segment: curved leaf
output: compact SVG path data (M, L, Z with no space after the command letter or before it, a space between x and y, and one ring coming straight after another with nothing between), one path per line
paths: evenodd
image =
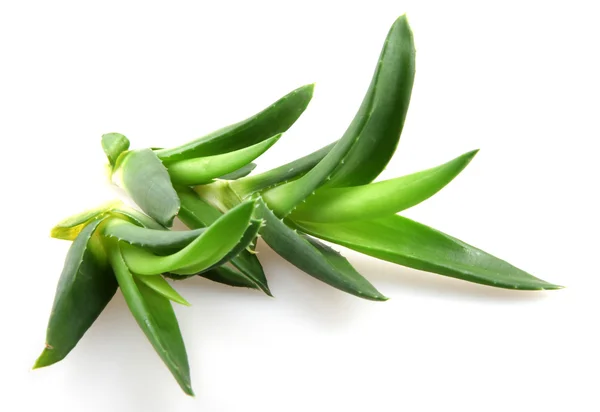
M277 253L292 264L315 278L324 282L340 290L365 299L380 301L388 299L374 288L369 281L353 269L349 262L336 252L315 240L305 237L287 226L278 218L260 200L258 211L266 223L261 232L263 240Z
M162 230L149 229L141 227L127 221L113 218L108 220L102 228L102 234L107 237L121 240L133 245L155 249L168 249L166 250L180 249L188 245L199 236L207 230L205 229L199 229L182 231Z
M158 354L169 369L184 392L190 396L194 395L192 390L188 360L184 344L176 317L171 304L168 299L155 292L143 283L135 280L132 274L129 270L117 245L113 244L109 252L110 260L127 305L142 330Z
M486 285L504 288L527 290L555 289L562 288L537 278L491 255L450 236L429 227L400 216L394 215L382 219L334 224L322 224L303 222L296 222L300 228L310 234L355 250L362 253L405 266Z
M124 135L117 133L110 133L102 135L101 141L103 149L108 159L111 166L115 165L118 158L121 153L126 151L129 149L130 143L128 139Z
M333 177L337 186L341 182L347 183L342 179L361 180L354 177L356 164L364 168L364 177L370 176L375 170L379 174L381 159L392 154L397 142L397 137L393 145L377 145L372 142L390 141L390 136L397 135L399 130L391 121L389 113L393 113L403 120L404 115L397 112L402 109L399 103L411 97L404 80L411 77L400 74L414 72L414 51L406 53L407 43L412 45L412 37L405 16L401 16L392 26L385 43L370 86L358 111L344 135L327 155L314 168L298 179L266 191L263 195L264 200L277 216L284 217L303 201ZM392 152L384 154L376 154L372 151L386 147ZM386 104L393 104L393 107L386 107ZM351 162L347 169L345 162ZM363 169L355 173L362 174ZM369 143L362 142L369 139Z
M254 163L250 163L232 172L219 177L218 179L221 180L235 180L239 179L248 175L255 169L257 165Z
M305 110L312 97L314 85L310 84L301 87L291 92L259 113L247 119L211 133L203 137L178 147L170 149L163 149L156 152L159 158L165 162L171 162L205 156L210 156L238 150L247 147L254 145L270 137L287 131L295 122Z
M167 170L151 149L145 149L128 152L117 167L113 176L121 182L121 186L126 190L138 206L148 215L164 226L170 227L180 207L179 200L174 190Z
M243 198L255 192L266 189L297 178L301 176L310 170L324 158L335 145L334 142L306 156L276 168L257 175L247 177L230 183L231 188Z
M192 189L184 187L177 187L177 193L181 201L181 209L178 216L183 223L190 228L199 228L208 226L215 222L222 214L221 212L200 198ZM268 296L272 296L262 267L256 255L247 250L243 250L235 257L231 259L230 263L249 278L265 292Z
M122 201L114 201L108 202L96 208L87 210L83 212L67 218L58 223L51 231L51 237L66 240L74 240L88 223L95 219L96 219L109 212L115 207L122 205Z
M177 303L187 306L191 306L189 302L188 302L161 276L140 276L134 275L136 281L140 282L144 284L159 294L168 299Z
M414 206L434 195L456 177L472 159L477 152L476 149L438 167L394 179L365 185L345 188L323 188L295 209L289 217L294 220L327 223L374 219L381 216L390 215Z
M252 289L260 289L256 282L240 271L225 266L221 266L212 269L199 275L200 276L215 282L224 284L235 287L244 287Z
M178 252L167 256L158 256L147 250L121 241L120 245L122 254L131 271L139 275L158 275L164 272L172 272L180 274L193 274L210 267L220 261L237 245L249 226L255 203L249 201L240 205L221 217L189 245Z
M106 259L105 253L98 240L94 241L93 236L102 219L98 219L87 224L72 243L66 258L64 266L57 288L47 331L45 348L33 367L38 368L53 364L63 359L71 351L100 314L112 298L116 291L117 284L111 268Z
M233 172L248 164L261 155L280 139L281 133L251 146L235 151L217 155L188 159L175 162L169 163L167 167L170 178L173 183L183 185L200 185L210 183L216 178L225 174Z

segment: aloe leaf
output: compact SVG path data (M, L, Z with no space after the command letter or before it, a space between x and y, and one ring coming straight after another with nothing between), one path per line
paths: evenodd
M250 163L232 172L219 177L218 179L223 180L235 180L239 179L248 175L255 169L257 165L254 163Z
M220 218L190 244L178 252L167 256L158 256L147 250L124 242L120 242L121 251L126 262L131 271L139 275L158 275L165 272L174 272L180 274L193 274L214 265L222 259L239 243L250 223L254 207L254 202L248 201L231 210Z
M455 159L440 166L398 178L366 185L343 188L325 188L321 189L304 203L300 204L290 215L290 219L302 221L329 223L349 221L374 219L381 216L390 215L414 206L434 195L451 181L463 170L476 154L476 150L467 153Z
M174 190L167 170L151 149L143 149L129 152L122 156L115 170L113 177L129 194L138 206L148 215L164 226L170 227L180 207L179 200Z
M310 170L324 158L335 145L334 142L306 156L286 164L260 174L240 179L234 182L230 182L231 188L243 198L255 192L276 186L277 185L297 178L303 175Z
M118 201L110 201L96 208L90 209L67 218L58 223L51 231L51 237L66 240L74 240L88 223L95 219L99 218L100 216L109 212L115 207L122 205L122 202Z
M181 296L163 277L159 276L138 276L134 275L136 280L144 284L150 288L164 297L174 302L187 306L191 306L190 303Z
M136 282L132 274L127 266L117 245L113 244L110 250L110 260L127 305L142 330L158 354L169 369L184 392L190 396L194 395L192 390L188 360L184 344L176 317L171 304L168 299L160 295L140 281Z
M301 87L291 92L259 113L247 119L211 133L203 137L178 147L170 149L163 149L156 152L159 158L165 162L170 162L195 158L202 156L210 156L238 150L258 143L277 134L283 133L290 128L305 110L312 97L314 85L310 84Z
M133 245L155 249L166 249L170 250L183 248L207 230L205 229L199 229L183 231L159 230L143 228L121 219L111 218L102 226L102 234L107 237L121 240Z
M134 224L148 229L161 230L165 230L166 227L158 223L151 218L142 213L141 213L134 209L122 205L114 207L110 210L110 214L121 218L129 221Z
M167 167L171 180L174 184L187 185L201 185L209 183L220 176L235 171L249 163L261 155L280 139L281 133L252 146L235 151L217 155L196 158L183 160L168 164Z
M277 216L284 217L322 185L332 178L333 171L352 160L352 169L357 160L357 155L350 156L352 152L364 155L360 159L360 166L364 168L364 176L369 176L380 167L379 163L381 158L391 156L396 146L383 145L380 147L388 147L389 154L374 154L372 148L382 149L372 143L381 140L388 140L389 136L397 132L387 113L393 111L397 117L404 119L403 113L397 113L402 107L386 107L384 106L402 100L398 95L405 96L408 85L403 83L406 77L396 73L414 72L414 52L405 52L407 42L412 46L412 36L406 19L403 15L393 25L386 40L370 86L356 115L343 136L326 156L314 168L298 179L266 191L263 195L264 200ZM336 182L348 174L353 180L354 172L343 167L337 174ZM370 140L368 144L361 141Z
M111 165L114 166L120 154L128 150L130 145L129 141L124 135L117 133L109 133L102 135L101 141L103 149Z
M324 186L329 187L340 187L362 185L369 183L383 171L396 150L404 124L411 96L415 72L415 50L412 31L404 14L393 24L387 36L380 58L379 63L367 95L372 94L371 109L366 116L360 137L347 155Z
M324 245L313 239L310 240L289 227L272 213L264 203L259 201L258 211L266 223L261 232L262 239L277 253L292 264L315 278L324 282L340 290L365 299L380 301L387 300L369 281L352 268L350 264L340 255Z
M398 215L392 215L381 219L333 224L323 224L304 222L296 222L301 229L312 235L338 244L368 255L405 266L486 285L504 288L527 290L555 289L562 288L537 278L491 255L452 237L429 227Z
M177 187L176 189L181 201L181 209L178 216L183 223L190 228L199 228L208 226L215 222L223 214L221 212L200 198L192 189L184 187ZM272 296L262 267L256 255L246 250L244 250L235 257L231 259L230 263L254 282L264 292L269 296Z
M215 282L224 284L235 287L244 287L254 289L260 289L256 282L240 271L225 266L221 266L212 269L199 275L200 276Z
M116 292L117 284L111 268L106 259L105 253L97 239L93 241L93 235L103 219L98 219L87 224L73 242L67 255L62 273L57 287L53 306L47 329L45 348L33 367L38 368L51 365L66 357L101 313Z

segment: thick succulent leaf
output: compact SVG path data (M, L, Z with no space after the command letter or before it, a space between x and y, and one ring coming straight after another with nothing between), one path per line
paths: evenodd
M129 221L135 224L135 225L150 229L161 230L165 230L166 227L158 223L151 218L144 214L124 205L120 205L113 208L110 212L111 215L116 216Z
M102 228L102 234L106 237L124 241L130 244L155 250L171 250L184 248L207 230L205 228L185 231L158 230L141 227L122 219L112 218L105 223Z
M335 145L334 142L306 156L276 168L257 175L247 177L230 183L232 189L242 197L242 198L251 194L295 179L303 175L310 170L324 158Z
M414 50L410 53L404 51L406 41L412 44L412 36L404 15L396 21L389 32L370 86L358 111L344 135L327 155L313 168L302 177L264 192L263 197L268 206L280 217L284 217L331 178L334 171L352 159L352 166L357 161L364 170L364 176L371 176L376 169L378 175L382 156L392 156L397 139L392 148L385 145L362 144L362 140L376 141L384 139L388 141L390 135L399 133L398 128L391 124L391 117L387 112L393 112L403 120L404 114L396 112L400 109L395 102L404 99L397 96L411 95L405 89L409 86L402 83L410 76L392 75L396 73L414 72ZM354 177L353 166L351 170L341 169L337 174L336 182L346 175ZM375 155L371 146L375 147L379 150L387 149L391 153ZM358 162L358 155L349 156L353 152L363 155ZM395 107L384 106L393 103ZM351 178L358 182L360 179Z
M210 156L238 150L247 147L254 145L270 137L288 130L305 110L312 97L314 86L312 84L298 88L280 99L264 110L247 119L214 132L208 135L178 147L170 149L163 149L156 152L160 159L168 163L181 160L196 158L202 156Z
M188 302L161 276L140 276L134 275L136 281L140 282L144 284L148 287L164 297L170 300L183 305L187 306L191 306L189 302Z
M235 287L244 287L254 289L260 289L256 282L255 282L242 272L226 266L220 266L203 273L200 276L218 283L220 283Z
M88 223L74 241L69 250L57 288L47 331L45 348L35 364L34 368L44 367L60 361L71 351L107 305L117 290L117 284L111 268L106 259L106 255L98 239L92 238L102 219L98 219Z
M180 274L193 274L210 267L219 262L239 243L250 223L254 207L254 202L248 201L231 210L220 218L191 243L183 249L173 254L166 256L158 256L147 250L121 241L120 246L124 258L132 272L141 275L156 275L166 272L172 272Z
M115 165L118 158L121 153L126 151L129 149L130 143L128 139L124 135L117 133L110 133L102 135L101 141L103 149L109 161L111 166Z
M219 177L218 179L223 180L235 180L239 179L248 175L255 169L257 165L254 163L250 163L232 172Z
M171 304L169 300L139 281L135 281L134 277L127 266L117 245L113 244L110 250L110 260L127 305L142 330L158 354L169 369L184 392L193 397L188 360L184 344L176 317Z
M209 183L221 176L235 171L248 164L261 155L273 145L277 142L281 135L279 134L251 146L239 150L217 155L201 157L183 160L170 163L167 166L171 181L175 184L184 185L200 185Z
M193 190L183 187L177 187L177 192L181 202L181 209L178 216L185 225L192 229L204 227L208 226L215 222L223 214L199 197ZM272 296L262 267L256 255L247 250L243 250L229 262L262 289L267 295Z
M366 185L340 188L324 188L319 190L316 195L309 198L306 202L299 205L289 217L294 220L327 223L374 219L379 217L393 214L416 205L434 195L451 181L462 171L478 151L472 151L440 166L398 178Z
M97 218L110 212L114 208L122 205L122 201L110 201L96 208L87 210L83 212L67 218L58 223L51 231L51 236L54 238L68 240L74 240L88 223Z
M117 167L113 176L117 181L129 194L138 206L147 214L163 226L170 227L180 208L179 200L172 185L168 172L152 150L146 149L128 152Z
M415 73L415 50L412 31L405 16L401 16L391 27L382 50L378 66L366 96L372 95L371 109L366 116L359 138L348 154L325 184L328 187L341 187L367 184L377 177L384 169L396 150L409 105Z
M290 263L312 276L338 289L362 298L378 301L387 300L370 282L352 268L350 264L340 255L313 239L310 240L305 236L290 228L270 211L263 202L259 202L258 212L264 220L266 224L261 231L261 236L272 249Z
M541 280L489 254L441 232L401 216L393 215L385 218L369 221L350 222L334 224L323 224L303 222L297 222L300 228L310 234L372 256L405 266L486 285L514 289L529 290L556 289L561 287Z

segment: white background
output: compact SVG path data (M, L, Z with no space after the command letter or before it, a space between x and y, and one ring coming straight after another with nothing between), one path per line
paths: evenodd
M600 100L599 27L593 1L409 2L322 2L164 2L162 7L151 2L2 2L0 8L0 124L3 234L0 351L0 411L401 411L598 411L599 285L598 152ZM178 287L193 306L176 308L187 346L196 398L186 398L143 336L119 293L66 360L43 370L30 370L42 347L55 287L69 243L49 238L49 230L59 219L120 195L107 184L100 135L117 130L130 138L135 148L176 145L249 116L300 85L317 82L315 96L304 116L260 162L262 170L298 157L340 137L361 102L389 26L406 10L414 30L417 51L417 76L401 147L382 177L391 177L435 166L474 148L482 149L464 173L438 195L404 214L458 237L566 289L553 292L519 292L494 289L399 267L348 251L342 251L390 300L385 303L366 302L334 290L293 268L263 245L258 249L276 299L248 290L237 290L196 278Z

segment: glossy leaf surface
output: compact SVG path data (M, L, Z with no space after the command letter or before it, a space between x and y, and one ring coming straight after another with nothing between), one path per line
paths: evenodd
M273 250L289 262L313 277L343 291L365 299L380 301L388 299L373 287L370 282L352 268L350 264L340 255L324 245L322 245L315 240L311 240L290 228L270 211L261 201L259 211L266 224L261 231L262 238Z
M257 165L254 163L250 163L235 171L219 177L218 179L223 180L235 180L239 179L248 175L255 169Z
M262 154L278 141L281 135L277 135L251 146L227 153L217 155L200 157L173 162L167 165L168 170L171 180L174 184L185 185L200 185L210 183L215 179L225 174L233 172L247 165Z
M191 386L190 371L185 347L176 317L171 304L168 299L157 293L143 283L135 281L121 254L117 245L113 244L110 250L110 260L127 305L142 330L158 354L169 369L184 392L189 395L193 396L193 391Z
M478 151L472 151L440 166L398 178L366 185L343 188L323 188L305 202L299 205L289 217L295 220L327 223L374 219L382 216L391 215L416 205L434 195L451 181L462 171Z
M164 297L172 301L186 306L190 306L190 303L181 296L162 276L140 276L134 275L135 280L144 284L148 287Z
M328 241L333 242L371 256L409 267L486 285L514 289L529 290L556 289L561 287L541 280L489 254L441 232L401 216L393 215L385 218L369 221L350 222L335 224L299 223L300 227L308 233Z
M160 159L167 163L204 156L210 156L238 150L247 147L254 145L277 134L283 133L289 129L305 110L312 97L314 85L310 84L301 87L291 92L259 113L242 121L211 133L203 137L178 147L170 149L163 149L156 152Z
M117 289L117 284L111 268L106 259L106 255L100 244L93 241L92 237L101 221L100 219L88 223L74 241L69 250L57 288L46 335L46 347L36 362L34 368L44 367L62 360L75 346L111 300Z

